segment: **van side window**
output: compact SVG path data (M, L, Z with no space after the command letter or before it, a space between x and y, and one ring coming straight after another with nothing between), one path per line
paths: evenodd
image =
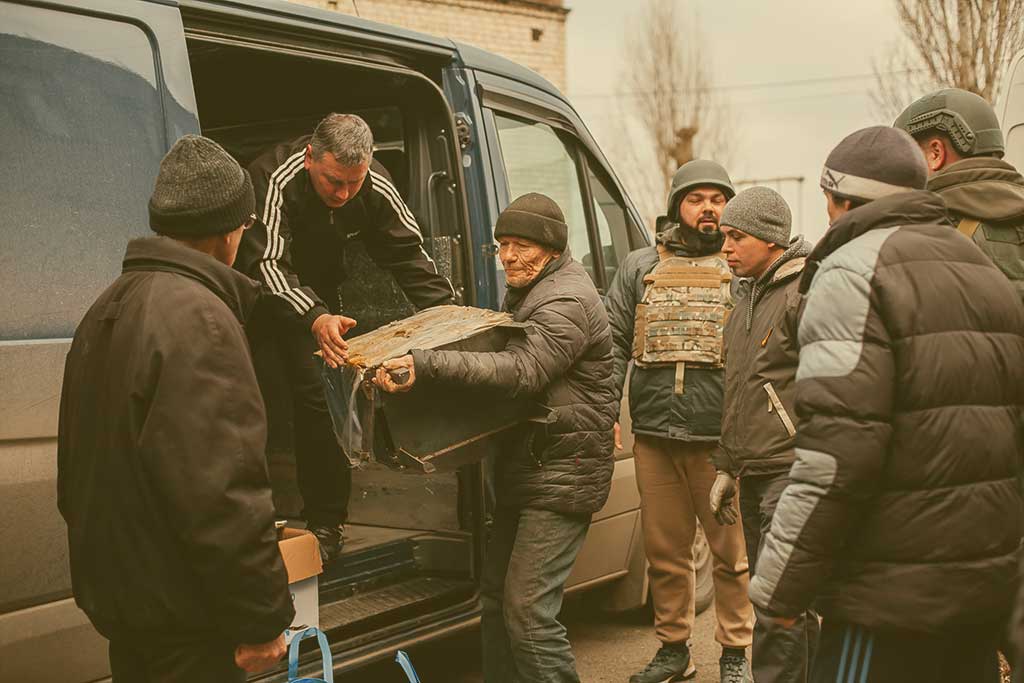
M549 125L519 119L495 111L495 119L511 200L530 192L542 193L552 198L562 210L569 229L569 248L573 258L582 263L596 283L577 162L569 148Z
M20 393L41 399L57 396L65 343L50 340L71 337L75 327L100 292L118 275L127 240L149 232L145 198L149 196L166 143L164 115L158 90L153 47L144 30L130 23L0 1L0 128L3 132L0 170L0 388L5 392L0 423L0 514L3 545L17 551L0 552L0 615L71 595L67 558L66 528L54 504L56 402L22 400Z
M24 5L3 3L0 38L0 128L3 132L3 161L0 168L0 266L4 284L4 305L0 307L0 341L69 337L92 301L119 273L126 241L149 232L146 205L137 198L148 197L166 144L163 110L158 92L153 46L142 29L129 23Z
M629 232L629 225L625 208L613 184L602 174L595 170L596 163L588 156L587 174L603 259L606 283L611 283L620 263L630 251Z

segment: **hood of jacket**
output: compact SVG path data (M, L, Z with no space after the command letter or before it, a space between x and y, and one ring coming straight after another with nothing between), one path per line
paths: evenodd
M927 189L940 195L952 213L984 221L1000 222L1024 217L1024 178L1010 163L991 157L976 157L955 162L937 173L929 179Z
M134 239L128 243L123 263L123 272L152 271L171 272L191 278L201 283L225 303L243 326L260 295L262 285L210 256L169 237L156 236Z
M656 235L656 242L662 245L675 254L690 257L706 256L719 253L724 243L724 235L719 229L711 234L706 234L694 228L690 228L678 223L672 223Z
M829 229L807 258L800 285L800 294L806 294L821 262L835 251L852 240L872 230L904 225L949 225L946 213L946 205L942 197L928 190L916 190L890 195L868 203L850 211L838 219Z

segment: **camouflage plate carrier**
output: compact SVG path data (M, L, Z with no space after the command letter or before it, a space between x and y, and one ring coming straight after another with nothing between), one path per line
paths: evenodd
M636 309L633 356L637 365L643 367L675 365L674 393L684 393L685 369L686 365L720 369L724 362L723 334L725 322L733 306L730 288L732 275L721 253L700 257L675 256L659 244L660 261L644 279L645 291Z

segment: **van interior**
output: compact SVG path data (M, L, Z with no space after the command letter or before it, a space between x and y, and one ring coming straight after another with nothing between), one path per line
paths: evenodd
M462 206L450 187L457 144L450 129L451 116L436 84L419 75L390 68L189 37L188 48L202 132L217 140L245 166L272 145L311 133L318 120L331 111L357 113L367 120L375 135L375 157L386 166L424 233L427 248L458 290L457 260ZM483 514L479 508L483 486L480 464L464 466L455 471L426 474L400 471L372 462L352 471L353 484L343 555L320 576L320 625L334 644L351 648L407 626L410 621L464 610L475 601ZM298 522L301 509L292 450L291 398L276 359L257 356L255 361L262 380L269 421L268 459L278 515ZM413 313L413 309L391 278L372 263L356 239L346 246L345 264L348 280L338 291L344 312L358 321L354 336Z

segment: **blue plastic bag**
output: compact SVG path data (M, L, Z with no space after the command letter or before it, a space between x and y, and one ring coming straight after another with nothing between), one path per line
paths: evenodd
M395 660L403 670L407 677L410 683L420 683L420 680L411 662L411 659L406 652L399 650L396 654Z
M291 641L288 652L288 683L334 683L332 658L329 644L325 634L317 628L313 627L296 634ZM324 678L320 679L308 678L298 678L299 642L308 637L315 637L318 641L319 647L321 652L323 673Z

